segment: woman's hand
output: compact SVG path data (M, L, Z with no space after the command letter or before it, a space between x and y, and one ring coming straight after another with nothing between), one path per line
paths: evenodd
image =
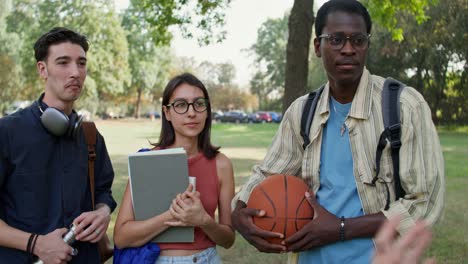
M213 220L208 214L205 210L200 199L200 193L196 191L196 192L187 191L182 194L178 194L176 198L173 201L169 210L171 216L177 220L175 221L169 221L164 223L170 226L203 226L208 224Z

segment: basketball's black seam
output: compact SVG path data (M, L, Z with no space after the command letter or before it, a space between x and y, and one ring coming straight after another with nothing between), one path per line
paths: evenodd
M312 217L302 217L300 218L295 218L293 219L300 220L311 220L314 218Z
M269 231L273 231L275 228L277 224L277 220L282 219L284 219L284 228L283 233L285 236L287 231L288 221L293 219L295 220L294 224L296 229L296 233L299 230L298 225L298 221L302 221L307 220L309 221L313 219L313 217L303 217L299 218L297 217L300 209L302 205L306 200L304 196L296 209L296 213L295 217L277 217L277 214L275 205L273 201L269 196L261 185L258 185L259 189L264 195L270 204L273 209L273 216L266 215L261 218L272 219L273 219L273 225ZM283 215L287 216L288 214L288 185L287 178L288 177L284 176L283 177L285 184L284 186L285 190L285 214Z
M270 203L273 209L273 218L276 219L276 208L273 202L266 192L265 191L262 186L258 186L260 187L260 191L262 191L265 196ZM272 231L276 225L276 221L274 221L274 223L270 230L268 231Z
M300 205L296 208L296 212L295 219L296 219L295 223L296 233L299 230L297 220L312 219L310 218L297 218L297 216L299 213L299 211L302 206L302 205L306 199L304 198L306 197L303 197L300 203L298 204Z

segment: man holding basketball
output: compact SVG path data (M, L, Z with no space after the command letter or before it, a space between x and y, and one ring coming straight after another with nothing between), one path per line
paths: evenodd
M441 148L428 105L417 91L410 87L405 87L400 94L401 148L399 154L401 184L406 195L396 201L391 153L388 145L383 151L379 175L375 172L376 150L380 135L384 128L382 119L381 92L385 79L379 76L371 75L365 67L365 63L370 43L372 22L366 8L356 0L330 0L318 10L315 26L316 37L314 41L315 53L321 58L328 77L328 82L318 100L310 132L310 144L303 148L304 141L300 133L301 119L307 95L297 99L287 110L277 133L262 163L254 167L252 175L233 200L234 210L232 216L233 226L253 245L262 252L299 252L290 255L289 263L369 263L374 252L374 244L372 239L387 218L394 215L401 215L398 233L405 234L421 217L429 224L434 224L442 214L444 199L444 169ZM253 224L252 217L265 215L263 211L245 207L252 189L267 177L276 174L296 175L308 182L311 192L304 194L315 211L314 219L295 234L284 240L282 245L269 244L264 238L283 236L281 234L261 230ZM377 181L372 180L377 176Z

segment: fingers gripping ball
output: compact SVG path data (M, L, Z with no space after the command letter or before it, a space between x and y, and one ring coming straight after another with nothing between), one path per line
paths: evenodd
M272 175L266 179L254 188L247 203L247 207L264 210L267 213L262 217L254 217L253 220L255 225L262 229L274 232L282 233L286 238L292 235L302 228L306 224L313 219L314 214L313 209L309 204L305 198L304 193L309 190L308 186L298 177L286 175ZM275 238L268 238L267 241L276 244L280 244L283 239Z

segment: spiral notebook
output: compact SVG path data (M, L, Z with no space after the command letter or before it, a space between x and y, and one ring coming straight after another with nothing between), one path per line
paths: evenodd
M140 152L129 155L128 159L129 175L132 201L134 209L135 220L145 220L160 214L169 209L170 205L177 194L185 191L189 183L187 154L183 148L168 149ZM171 227L157 236L151 241L155 242L174 243L181 242L189 243L194 241L194 227Z

